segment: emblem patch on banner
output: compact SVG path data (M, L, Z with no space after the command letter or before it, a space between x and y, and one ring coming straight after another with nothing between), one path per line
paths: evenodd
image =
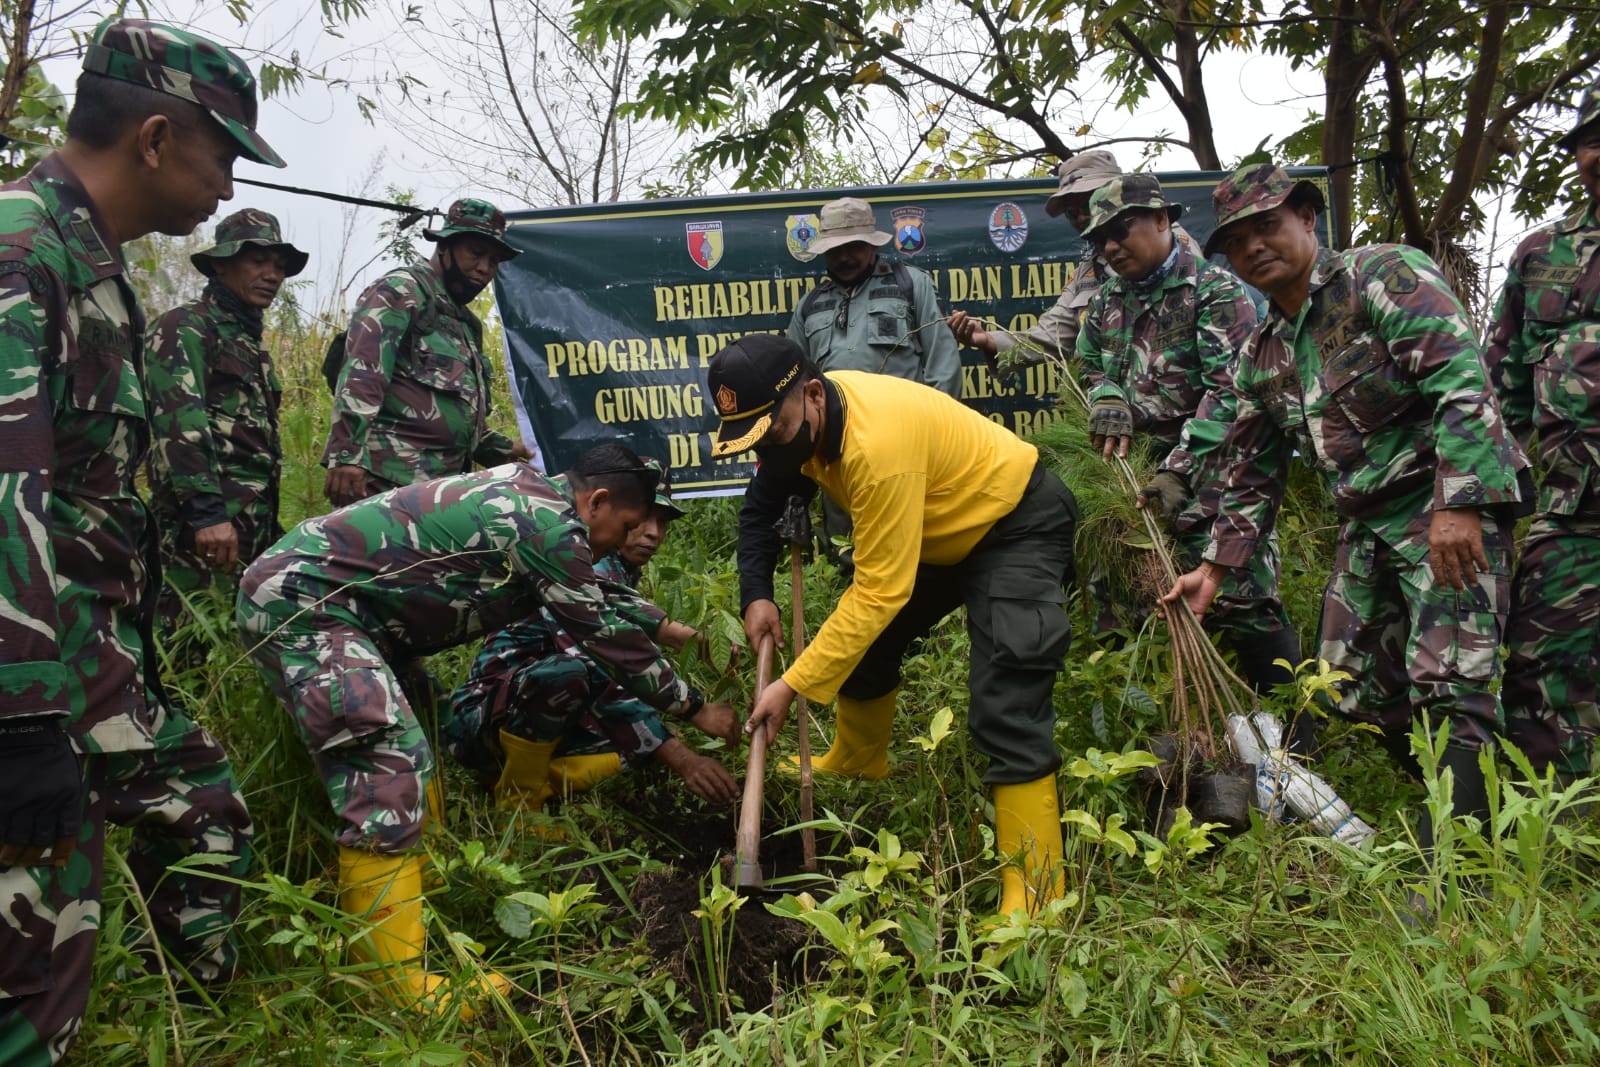
M725 416L734 414L737 410L737 397L733 390L724 384L717 390L716 401L719 412Z
M1023 247L1029 232L1029 226L1025 213L1017 204L1010 202L1002 202L993 209L989 217L988 232L991 241L996 248L1008 253L1015 252Z
M807 262L816 257L816 253L809 251L810 245L817 235L820 223L817 214L788 215L785 220L785 236L788 252L796 261Z
M724 241L721 221L714 222L694 222L686 223L686 241L689 254L698 267L708 271L715 267L722 257L724 249Z
M925 209L918 207L902 207L893 209L891 213L894 220L894 242L896 249L909 255L914 255L922 251L926 244L926 236L924 228Z

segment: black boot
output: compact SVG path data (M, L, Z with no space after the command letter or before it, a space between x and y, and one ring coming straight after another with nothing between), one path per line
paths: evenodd
M1485 776L1479 764L1479 751L1452 744L1447 744L1437 769L1440 778L1447 769L1452 773L1453 781L1451 816L1471 815L1487 825L1489 809ZM1436 841L1431 815L1425 806L1419 825L1419 842L1425 855L1430 854Z
M1410 747L1410 729L1383 729L1380 742L1393 761L1406 773L1413 778L1420 781L1422 777L1420 765Z

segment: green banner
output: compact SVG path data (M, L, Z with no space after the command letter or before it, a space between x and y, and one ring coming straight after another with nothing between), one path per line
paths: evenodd
M749 332L784 332L797 306L824 273L823 260L805 252L821 204L843 195L859 196L873 204L879 225L897 238L883 250L933 274L945 304L1023 332L1054 302L1088 248L1065 218L1049 218L1043 207L1056 182L1050 179L956 182L635 202L512 213L507 237L525 254L501 266L495 285L516 392L549 470L564 470L584 449L612 440L671 463L675 488L685 496L740 492L753 467L753 454L713 460L708 439L718 420L704 390L707 362L726 343ZM1050 420L1059 385L1054 367L1035 367L1023 378L1003 383L991 374L977 351L963 351L963 400L1023 436ZM1211 192L1223 174L1191 171L1160 174L1168 198L1186 207L1180 223L1201 241L1213 230ZM1325 186L1324 169L1292 170Z

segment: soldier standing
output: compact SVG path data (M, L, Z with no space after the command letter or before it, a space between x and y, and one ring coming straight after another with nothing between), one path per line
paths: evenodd
M338 507L391 488L529 457L526 447L489 428L491 372L483 353L482 324L468 306L492 280L500 264L521 254L505 240L506 216L485 200L468 198L452 203L443 228L423 234L437 245L432 257L393 270L363 292L352 316L335 380L332 424L322 463L329 468L324 490L329 500Z
M210 874L241 878L249 863L251 824L232 769L217 741L164 697L154 666L152 623L160 571L150 519L134 485L149 439L141 374L143 318L124 271L120 245L147 233L188 234L231 196L235 157L282 167L282 162L256 131L255 79L240 58L205 38L148 21L106 19L91 34L63 147L6 188L0 200L0 364L5 368L0 398L0 512L9 535L0 632L0 897L7 903L0 929L0 1063L27 1065L54 1063L71 1048L90 989L108 823L134 828L128 863L155 925L160 947L197 982L224 981L234 967L238 890ZM180 862L200 853L220 857L203 870Z
M1488 354L1509 428L1526 447L1536 435L1544 476L1513 584L1503 698L1507 719L1507 735L1541 771L1553 765L1563 777L1590 773L1593 741L1600 729L1600 696L1597 692L1597 637L1600 626L1600 391L1600 244L1600 80L1580 98L1573 128L1557 143L1572 153L1588 203L1568 217L1535 231L1516 249L1496 312Z
M1340 252L1319 247L1314 229L1323 196L1311 182L1292 180L1281 168L1265 164L1242 167L1214 190L1217 226L1206 249L1220 248L1243 279L1269 295L1270 308L1239 356L1234 375L1237 414L1219 455L1227 473L1205 563L1181 577L1165 598L1203 614L1233 569L1247 566L1276 517L1293 451L1322 471L1343 521L1322 614L1320 656L1352 677L1339 695L1340 714L1379 727L1388 750L1403 766L1416 770L1408 735L1415 720L1430 733L1446 721L1451 735L1439 767L1454 772L1454 813L1486 816L1488 803L1478 750L1491 742L1500 714L1498 652L1508 601L1512 506L1519 498L1518 473L1527 463L1507 432L1467 315L1431 259L1414 247L1375 245ZM1418 836L1431 849L1433 828L1425 812Z
M1235 276L1206 262L1191 244L1177 239L1172 228L1183 208L1166 201L1158 178L1133 173L1113 180L1094 192L1084 234L1117 275L1090 300L1076 344L1090 407L1088 429L1097 448L1126 457L1134 434L1146 440L1160 466L1140 496L1172 524L1184 567L1196 566L1211 534L1223 474L1215 458L1232 418L1232 363L1258 320L1253 303ZM1294 677L1274 662L1281 659L1293 665L1300 661L1299 643L1278 594L1279 556L1275 530L1262 540L1246 565L1231 570L1206 620L1207 629L1224 634L1238 656L1243 676L1259 694ZM1296 751L1305 751L1311 740L1296 733Z
M286 278L300 274L309 257L282 238L277 218L263 211L245 208L218 223L213 246L192 255L191 262L209 280L199 300L170 310L157 321L146 342L147 381L154 446L150 462L151 499L160 525L163 572L167 583L160 607L169 630L181 618L182 598L210 586L215 575L229 576L237 565L247 565L283 534L277 516L282 450L277 421L282 388L271 357L262 344L263 317Z
M800 302L786 332L816 366L825 371L852 370L879 373L928 385L960 401L962 394L961 358L955 338L946 324L933 279L927 272L906 263L881 259L876 251L894 237L878 229L871 205L857 198L841 198L821 207L817 234L807 248L825 257L828 275ZM853 568L850 551L836 551L835 539L851 535L850 518L828 499L823 500L824 545L848 578Z
M338 819L340 905L348 914L369 916L374 928L355 951L383 968L386 994L402 1005L430 1011L452 996L443 978L426 973L422 905L423 854L417 847L428 815L425 797L436 767L426 734L398 680L395 664L458 645L545 608L574 642L632 696L736 744L738 718L728 704L712 704L673 671L651 640L608 602L592 563L620 547L651 506L658 473L621 445L607 444L587 451L566 474L551 480L524 463L412 485L301 523L247 569L240 583L237 620L253 658L289 712L318 769ZM548 784L550 752L508 749L503 777L511 791L530 797ZM469 997L509 987L492 973Z
M837 699L834 744L815 766L828 774L884 779L903 659L941 618L965 605L971 646L967 721L976 747L990 760L983 779L993 787L997 847L1006 860L1000 911L1034 910L1061 895L1061 836L1052 692L1071 638L1062 585L1070 578L1077 509L1072 494L1039 460L1036 448L971 409L923 385L849 370L823 374L790 339L754 333L727 346L711 360L707 385L722 418L713 454L728 455L754 448L761 461L740 508L738 557L744 629L752 648L767 636L780 648L784 635L771 584L780 541L774 527L794 495L810 500L820 487L857 524L856 576L815 638L782 676L759 695L746 729L778 733L797 693L818 704Z
M1078 263L1072 276L1055 303L1039 319L1035 326L1020 337L1004 330L980 330L978 321L959 309L950 315L947 321L959 344L982 350L1000 377L1011 377L1027 367L1050 360L1063 364L1075 353L1077 337L1090 300L1113 275L1099 251L1092 247ZM1046 213L1053 218L1064 214L1077 233L1083 234L1089 222L1089 200L1096 191L1121 175L1121 170L1110 151L1095 149L1079 153L1062 162L1057 168L1058 190L1046 200Z
M675 736L654 706L632 695L580 649L546 608L489 635L473 664L468 680L453 693L451 719L444 732L451 755L494 782L497 804L541 809L546 798L581 792L629 767L640 767L658 760L678 774L693 792L712 803L727 804L737 797L737 784L722 763L696 753ZM595 572L613 608L663 646L677 650L700 636L694 628L673 620L636 592L644 568L663 544L670 524L684 514L672 500L666 469L648 457L643 461L660 475L652 509L618 550L595 563ZM549 765L548 781L519 783L505 770L519 766Z

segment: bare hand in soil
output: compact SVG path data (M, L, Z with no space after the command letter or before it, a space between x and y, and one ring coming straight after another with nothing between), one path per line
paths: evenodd
M774 740L785 722L797 692L780 678L772 682L758 697L751 715L744 725L744 733L751 736L759 726L765 725L767 731L766 738L769 744Z
M1222 576L1227 570L1209 562L1194 570L1179 576L1171 590L1161 598L1160 603L1164 613L1169 605L1174 606L1182 599L1197 618L1202 618L1219 590Z
M1477 573L1488 570L1488 562L1483 548L1481 514L1474 508L1436 510L1432 516L1429 529L1430 563L1435 581L1446 587L1461 590L1477 583Z
M770 600L755 600L746 608L744 616L744 630L750 649L759 649L762 636L771 635L774 650L784 648L784 634L780 613L776 604Z
M678 769L684 782L690 790L707 802L721 806L729 805L739 796L739 789L736 781L723 765L714 759L696 754L691 756L684 766Z
M730 704L719 702L705 704L701 711L691 719L695 726L709 735L723 739L732 749L737 749L741 746L740 723L738 714Z

